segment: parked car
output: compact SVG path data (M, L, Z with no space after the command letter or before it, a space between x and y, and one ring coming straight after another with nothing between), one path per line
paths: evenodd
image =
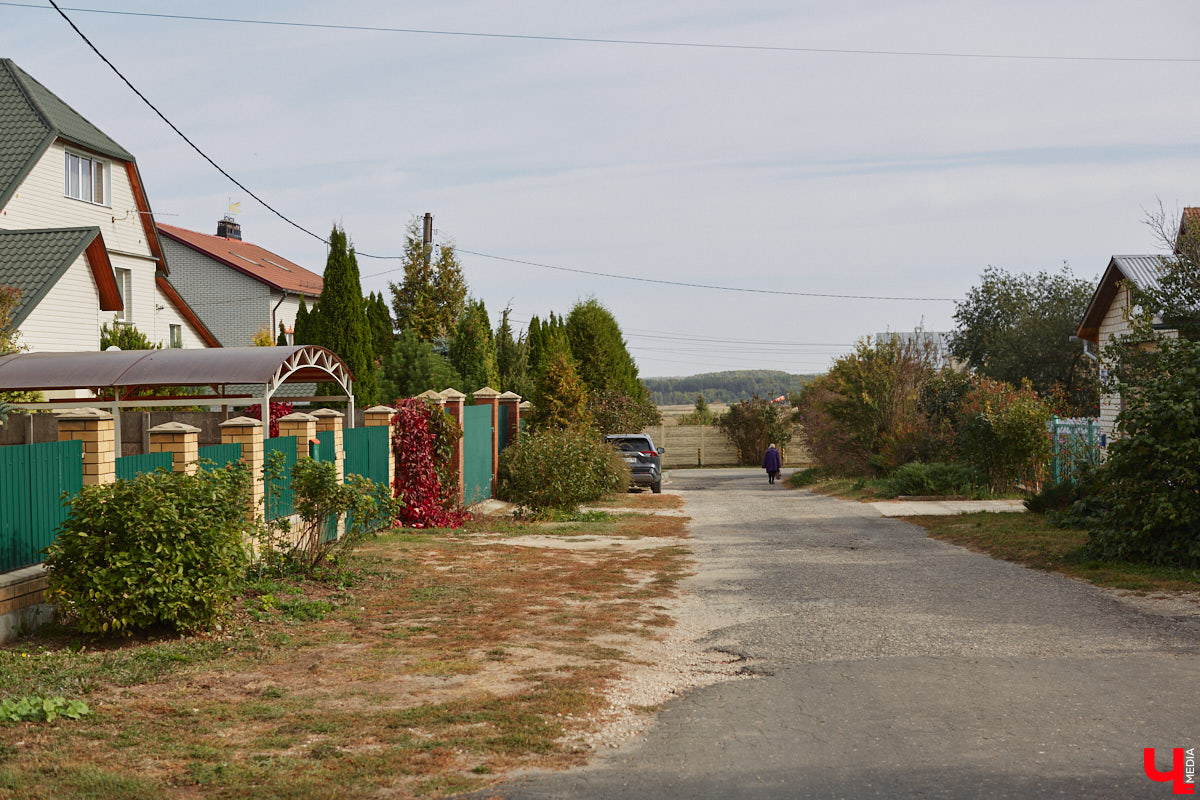
M665 452L665 448L656 448L649 436L642 434L610 434L605 436L605 441L617 449L630 467L631 473L631 484L637 486L649 486L653 493L661 493L662 470L661 463L661 455Z

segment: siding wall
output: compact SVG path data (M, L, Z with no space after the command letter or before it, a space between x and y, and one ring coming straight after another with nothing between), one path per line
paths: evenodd
M269 287L209 257L164 236L160 237L170 272L170 280L195 313L224 347L249 346L256 331L270 322L270 311L273 304Z
M1123 286L1117 292L1100 326L1099 335L1101 362L1102 367L1112 370L1112 365L1105 356L1106 349L1114 337L1122 335L1129 331L1129 325L1125 315L1129 305L1129 290ZM1100 395L1100 430L1110 441L1115 433L1116 419L1121 409L1121 396L1115 393Z
M37 307L33 309L20 327L21 343L35 351L69 352L74 351L99 351L100 325L112 313L100 311L98 295L86 256L81 254Z

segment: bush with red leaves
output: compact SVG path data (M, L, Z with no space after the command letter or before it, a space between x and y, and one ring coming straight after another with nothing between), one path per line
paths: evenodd
M399 519L402 526L416 528L445 527L460 527L467 518L467 514L457 503L455 487L445 486L439 476L440 467L438 455L447 453L449 449L443 445L439 448L439 433L445 429L444 422L434 414L447 416L442 408L417 398L396 401L396 413L393 418L394 432L392 444L396 459L395 495L405 503Z
M270 401L269 406L269 437L273 438L278 436L279 425L277 420L294 412L293 404L289 402L280 402ZM244 409L243 415L255 419L261 419L261 404L255 404Z

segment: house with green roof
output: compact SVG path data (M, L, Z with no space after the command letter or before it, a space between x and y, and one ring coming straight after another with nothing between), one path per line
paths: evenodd
M135 157L9 59L0 59L0 285L15 286L21 294L12 322L20 332L20 343L34 351L98 351L102 323L133 324L152 341L175 347L214 347L220 344L173 287Z

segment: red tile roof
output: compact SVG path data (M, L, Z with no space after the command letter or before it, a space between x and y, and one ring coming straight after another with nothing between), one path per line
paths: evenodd
M315 297L320 294L323 284L322 276L312 272L266 249L245 241L206 234L160 223L157 228L162 235L225 264L274 288Z

